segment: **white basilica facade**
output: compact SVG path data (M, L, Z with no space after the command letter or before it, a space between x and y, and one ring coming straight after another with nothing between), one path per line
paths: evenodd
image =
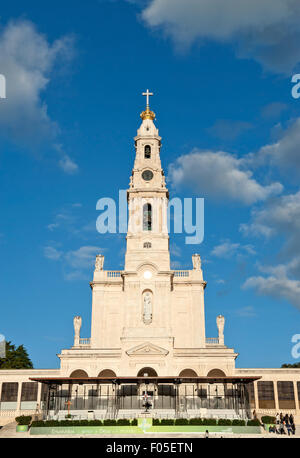
M128 192L128 204L129 212L125 266L123 271L104 271L104 257L100 255L96 258L94 275L91 283L92 293L92 322L90 339L80 339L80 318L75 317L74 322L76 330L73 348L62 351L59 357L61 361L61 374L69 375L78 368L86 371L89 376L97 376L101 368L109 369L119 376L136 376L146 366L151 368L159 376L177 375L182 371L188 368L196 374L207 374L210 370L218 368L230 375L234 373L236 353L224 345L224 317L218 317L219 337L214 339L207 339L205 333L204 294L206 283L203 279L200 256L195 254L191 260L192 270L173 271L170 266L169 236L167 226L168 193L160 158L161 138L153 121L155 116L148 106L141 115L142 123L135 138L136 155Z
M155 115L149 108L149 94L147 90L147 105L141 116L142 122L134 139L136 154L128 191L128 227L124 271L109 271L104 269L104 258L101 254L96 257L95 268L91 283L92 299L91 335L87 338L80 337L81 317L74 317L74 346L59 353L60 369L50 370L0 370L0 425L18 414L32 413L43 404L47 412L65 410L56 403L61 396L63 407L70 398L75 410L82 412L87 409L117 415L119 410L140 409L140 403L136 401L145 391L151 392L153 409L163 410L163 403L176 414L200 416L219 409L240 413L241 407L249 412L256 410L257 414L273 414L277 411L291 412L300 419L300 369L239 369L234 365L238 354L224 343L224 316L216 317L216 337L206 337L204 295L206 284L203 277L200 255L192 255L190 270L173 270L170 266L169 236L167 226L167 212L169 195L160 158L161 138L154 123ZM83 396L82 385L95 386L93 393L102 388L102 395L94 396L91 405L89 390ZM80 397L74 387L79 385ZM116 400L112 410L112 395ZM235 398L243 399L237 404Z

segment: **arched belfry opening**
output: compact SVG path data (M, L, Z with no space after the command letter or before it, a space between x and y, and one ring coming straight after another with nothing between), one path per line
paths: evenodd
M140 369L137 375L139 377L156 377L158 376L156 371L153 368L149 367L145 367L141 369Z
M151 157L151 146L149 145L145 145L144 151L144 155L145 159L150 159Z
M151 204L147 203L143 205L143 230L146 231L151 231L152 229L152 208Z

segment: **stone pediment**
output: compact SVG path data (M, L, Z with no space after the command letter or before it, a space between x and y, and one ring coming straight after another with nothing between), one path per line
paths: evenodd
M130 349L126 351L127 355L130 356L166 356L169 352L169 351L163 348L148 342L141 344Z

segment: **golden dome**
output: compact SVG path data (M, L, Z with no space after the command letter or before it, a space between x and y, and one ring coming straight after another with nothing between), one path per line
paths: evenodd
M143 120L149 119L154 120L156 115L155 114L154 112L150 110L149 106L147 106L146 110L141 113L140 116L142 119Z

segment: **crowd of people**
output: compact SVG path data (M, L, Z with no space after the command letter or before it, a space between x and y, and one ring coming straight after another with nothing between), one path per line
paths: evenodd
M295 426L294 419L292 414L288 415L288 414L284 415L281 413L277 413L276 416L276 424L274 425L270 425L269 430L270 433L281 434L295 435L296 428Z

